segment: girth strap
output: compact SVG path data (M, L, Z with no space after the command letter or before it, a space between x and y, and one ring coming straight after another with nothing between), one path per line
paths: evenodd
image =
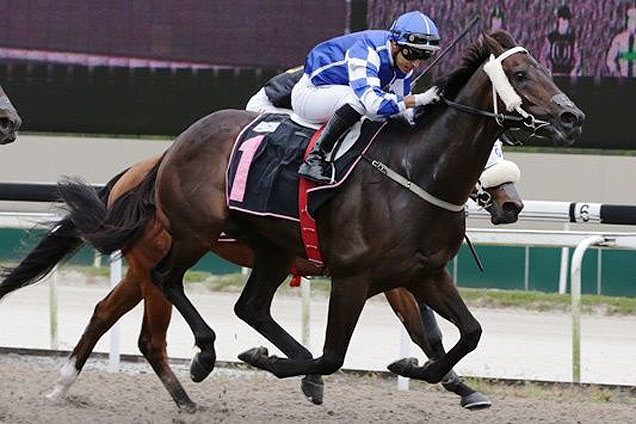
M429 193L411 181L407 179L381 162L370 158L363 154L362 157L364 159L374 167L375 169L384 174L389 178L415 194L427 202L446 210L457 213L465 210L465 204L460 205L447 202Z

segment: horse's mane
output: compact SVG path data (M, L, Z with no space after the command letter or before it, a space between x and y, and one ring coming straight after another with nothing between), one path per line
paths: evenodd
M439 78L434 84L439 87L447 98L454 99L461 89L486 59L490 56L490 52L482 41L478 41L471 44L465 51L460 61L460 67L449 73ZM517 45L511 34L505 31L500 31L489 34L505 49L509 49Z
M490 56L490 52L484 43L480 40L473 43L466 48L460 60L460 64L458 68L445 75L435 80L434 85L438 87L447 99L453 100L472 76L486 59ZM414 114L416 127L429 121L432 114L443 109L440 104L434 104L417 107ZM509 49L517 45L511 34L505 31L500 31L489 34L505 49Z

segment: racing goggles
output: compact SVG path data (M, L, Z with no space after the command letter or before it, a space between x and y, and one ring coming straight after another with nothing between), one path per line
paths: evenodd
M426 60L430 58L434 53L434 51L417 49L409 46L401 46L401 52L404 58L409 61L422 60Z
M433 54L439 50L439 37L435 35L418 33L411 33L404 36L404 41L400 42L403 56L408 60L424 60L430 58Z

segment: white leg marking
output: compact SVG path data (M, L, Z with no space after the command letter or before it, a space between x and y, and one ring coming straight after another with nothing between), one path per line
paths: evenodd
M191 358L189 369L193 368L192 367L192 364L194 360L201 351L201 349L197 346L196 345L193 347L193 351L192 360Z
M59 401L66 394L70 387L76 380L79 374L78 370L75 367L75 358L69 358L68 362L60 369L60 375L52 392L45 396L52 401Z

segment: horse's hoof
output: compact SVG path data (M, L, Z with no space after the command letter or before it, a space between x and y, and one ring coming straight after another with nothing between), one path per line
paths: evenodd
M394 362L387 366L388 370L395 374L405 377L410 377L409 371L411 371L414 367L418 367L418 359L413 357L408 358L404 358L400 360Z
M484 395L479 392L473 392L473 393L463 396L460 403L462 407L471 410L476 410L489 408L492 404L490 400Z
M216 358L214 351L201 351L194 355L190 365L190 374L192 381L197 383L203 381L212 371L214 369Z
M191 414L193 414L199 411L203 410L203 408L198 406L197 404L193 402L188 402L190 403L183 403L178 405L179 410L186 413Z
M250 349L238 355L238 358L242 361L248 364L258 368L262 368L261 363L262 365L262 360L268 358L268 352L267 348L260 346L262 347L254 348Z
M320 405L323 403L324 385L321 375L309 375L304 377L301 381L301 388L306 397L315 405Z

